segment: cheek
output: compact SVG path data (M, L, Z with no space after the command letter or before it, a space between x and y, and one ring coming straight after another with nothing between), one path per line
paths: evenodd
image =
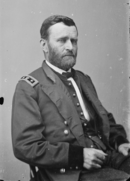
M56 51L58 55L62 55L65 49L63 46L61 46L57 48Z
M74 49L74 53L77 53L78 49L78 46L74 46L73 51Z

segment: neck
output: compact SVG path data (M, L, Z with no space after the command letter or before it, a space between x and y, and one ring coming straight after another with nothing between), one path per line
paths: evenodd
M61 75L63 72L67 72L66 71L60 68L59 68L51 63L47 60L45 60L48 66L50 67L57 72L59 72ZM68 72L71 72L71 69L69 69Z

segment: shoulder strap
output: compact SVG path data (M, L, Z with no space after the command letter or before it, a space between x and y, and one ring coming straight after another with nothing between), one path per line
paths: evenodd
M24 80L25 81L33 87L37 85L39 82L38 80L33 77L29 75L21 77L20 81L21 80Z

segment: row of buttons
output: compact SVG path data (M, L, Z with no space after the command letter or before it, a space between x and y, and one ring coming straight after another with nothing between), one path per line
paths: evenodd
M76 97L76 95L77 94L73 93L73 97ZM76 104L78 108L80 105L79 103ZM68 85L71 86L72 85L70 81Z
M65 173L66 171L66 169L65 168L61 168L60 171L60 173ZM79 168L80 167L76 166L75 169L78 170ZM72 168L73 167L70 167L70 171Z
M70 86L73 84L70 82L67 84ZM80 114L82 117L84 115L82 111ZM77 94L73 93L73 97L76 97L76 95ZM80 103L75 104L77 105L78 108L80 105Z
M76 103L77 107L81 106L80 105L80 103ZM82 117L84 115L82 111L80 114ZM73 97L77 96L75 95L77 94L73 93Z
M65 136L66 135L70 134L69 133L69 132L66 128L64 131ZM68 123L65 119L64 123L67 127Z
M66 172L65 168L61 168L60 171L60 173L65 173ZM64 134L67 135L69 134L69 132L66 128L66 130L64 130ZM67 121L64 121L64 124L67 125L68 125ZM77 94L73 93L73 97L76 97L76 95ZM72 85L70 81L68 85L71 86ZM81 104L77 103L77 107ZM76 166L76 169L78 169L78 166ZM72 169L72 167L69 168Z

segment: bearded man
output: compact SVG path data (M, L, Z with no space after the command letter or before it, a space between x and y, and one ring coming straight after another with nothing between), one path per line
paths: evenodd
M129 178L130 174L130 156L129 152L130 148L130 144L126 137L126 133L122 125L116 124L112 114L107 111L102 105L98 98L95 88L89 76L77 70L74 70L73 67L76 63L77 52L78 48L78 30L76 25L73 20L67 17L59 15L55 15L46 19L43 23L40 31L41 37L41 45L45 59L41 67L28 75L21 78L16 88L13 101L12 118L12 138L14 153L18 159L30 165L31 173L31 180L44 181L90 181L125 180Z

